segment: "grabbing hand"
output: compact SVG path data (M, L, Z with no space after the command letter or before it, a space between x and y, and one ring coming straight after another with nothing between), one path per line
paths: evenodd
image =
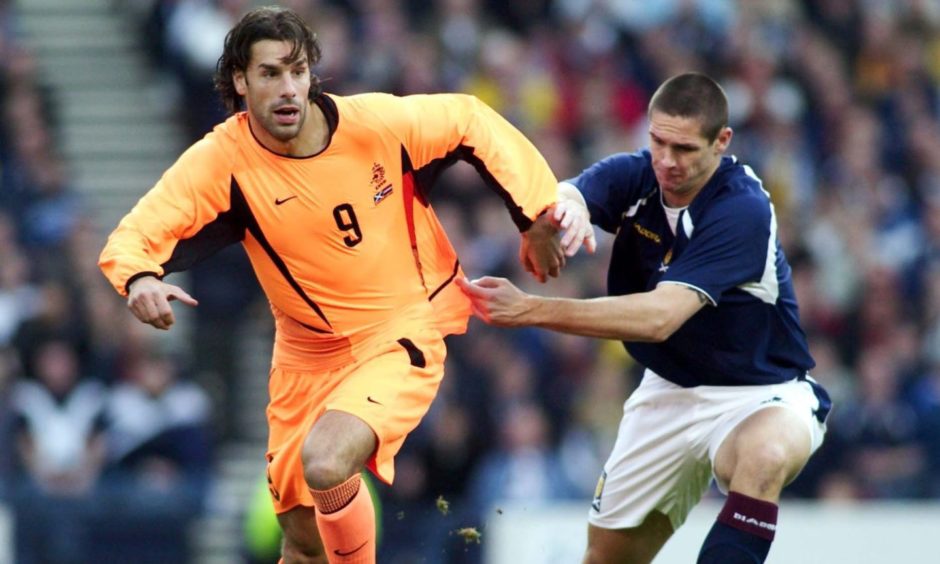
M488 324L504 327L514 327L530 325L529 315L532 310L531 300L532 296L522 291L506 279L493 277L485 277L470 281L459 276L454 282L470 298L473 314Z
M596 242L594 230L590 220L590 214L583 202L571 199L563 199L556 204L554 209L553 218L557 226L564 232L559 244L567 257L574 256L583 244L588 253L594 254L596 247Z
M519 255L520 261L526 271L530 273L541 283L546 282L548 277L558 277L561 269L565 266L566 258L557 235L558 229L554 222L551 210L539 216L528 230L522 233L522 238Z
M177 286L166 283L152 276L145 276L133 282L128 289L128 307L135 316L142 322L162 330L168 330L176 320L169 302L176 299L189 306L197 306L198 302L186 292Z

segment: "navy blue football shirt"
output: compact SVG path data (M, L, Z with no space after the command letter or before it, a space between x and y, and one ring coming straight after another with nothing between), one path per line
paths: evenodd
M608 293L618 295L648 291L663 283L683 284L705 295L711 301L663 343L624 342L627 349L636 360L664 378L684 387L703 385L757 385L777 383L802 377L814 366L799 319L790 269L776 235L776 221L772 204L757 175L732 157L723 157L717 170L687 208L680 211L673 234L647 149L633 154L616 154L599 161L568 182L576 186L584 196L594 225L616 235L608 276Z

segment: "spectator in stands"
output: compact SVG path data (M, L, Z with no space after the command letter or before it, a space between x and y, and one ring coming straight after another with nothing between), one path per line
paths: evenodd
M20 369L19 360L15 350L8 346L0 344L0 443L7 445L11 445L15 443L13 428L14 424L14 418L11 394L16 380L20 375ZM10 501L10 493L15 484L14 477L15 465L17 461L15 456L2 456L0 460L0 504Z
M934 465L927 459L931 452L928 441L940 431L929 417L931 413L918 410L912 402L903 395L901 366L895 351L887 346L874 345L862 351L855 367L859 382L857 392L833 418L831 432L842 448L842 468L851 473L857 481L862 497L879 499L902 498L922 498L929 494L930 483L928 476Z
M14 496L17 562L86 562L89 534L87 516L93 502L92 494L98 481L105 458L104 415L105 391L100 383L82 377L77 354L70 342L63 340L49 340L35 347L29 375L35 378L17 382L13 395L13 407L16 418L15 444L20 473L16 480Z
M498 448L483 457L470 481L469 501L481 520L497 509L499 503L521 502L532 508L551 501L574 498L574 489L566 478L550 440L550 425L543 408L535 403L523 401L507 404L502 414Z
M152 352L133 360L126 369L124 380L116 384L108 399L106 410L107 467L98 496L109 500L107 507L94 513L94 552L89 561L118 561L177 562L186 560L189 554L190 528L204 507L210 477L212 446L209 399L203 390L178 376L179 362L169 356ZM142 545L148 546L144 554L139 554Z
M17 250L0 258L0 346L9 345L12 341L14 336L23 322L36 316L41 309L40 298L40 293L29 281L29 269L31 264L24 255Z
M216 95L212 83L212 77L221 52L221 47L226 34L249 5L248 0L182 0L173 3L166 20L167 51L173 69L179 77L185 99L186 117L185 121L190 137L194 140L200 138L226 117L225 108Z

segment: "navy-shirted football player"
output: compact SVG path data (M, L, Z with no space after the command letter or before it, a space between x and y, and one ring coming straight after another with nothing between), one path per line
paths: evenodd
M617 154L603 159L559 187L564 196L554 215L566 231L561 243L574 252L566 238L577 237L592 250L595 240L582 227L590 222L616 235L608 277L609 297L590 299L555 299L526 294L504 279L487 277L459 284L473 300L476 316L498 326L535 326L574 334L622 340L632 356L646 368L640 387L627 400L615 445L601 476L589 515L589 533L585 564L650 562L704 494L713 476L728 498L701 549L697 562L727 564L765 562L776 529L777 507L782 488L794 479L823 439L830 402L824 390L807 375L814 366L799 319L790 270L779 244L773 204L753 170L725 153L732 138L726 96L718 84L704 74L688 73L671 78L657 89L649 105L649 149L631 154Z

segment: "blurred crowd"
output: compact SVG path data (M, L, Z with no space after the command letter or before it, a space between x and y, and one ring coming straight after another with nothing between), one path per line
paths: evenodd
M562 180L607 154L645 146L645 106L658 83L681 70L702 70L719 80L729 96L734 137L729 151L753 167L772 196L816 367L812 374L828 388L835 402L826 442L786 495L844 503L872 499L940 499L940 4L931 0L407 0L285 0L318 31L324 55L316 70L331 94L384 91L400 94L457 91L475 94L524 130ZM4 1L0 10L0 112L0 382L1 498L17 509L17 543L68 563L69 548L49 543L43 528L70 531L64 543L93 541L98 522L114 512L123 516L122 540L129 543L144 533L136 519L166 520L167 539L180 539L174 517L198 514L211 475L213 446L239 438L213 423L212 398L189 378L203 342L212 344L216 370L232 371L235 314L259 295L239 251L208 263L194 281L217 294L186 355L168 353L129 315L95 268L103 230L70 182L55 147L56 113L29 54L16 39L16 16ZM518 499L533 507L562 498L588 502L639 370L618 344L539 331L493 329L473 320L468 336L451 337L446 379L431 411L400 453L395 487L377 487L384 506L382 562L479 562L480 550L452 533L455 529L497 518L499 503ZM177 85L181 120L194 141L225 116L211 89L211 76L226 31L253 2L246 0L124 0L120 5L135 16L152 65ZM603 295L611 237L602 237L597 256L577 256L559 279L539 288L516 263L518 238L500 199L486 190L473 168L457 165L441 178L431 197L469 276L504 275L542 293L575 297ZM55 512L44 508L36 499L55 499Z

